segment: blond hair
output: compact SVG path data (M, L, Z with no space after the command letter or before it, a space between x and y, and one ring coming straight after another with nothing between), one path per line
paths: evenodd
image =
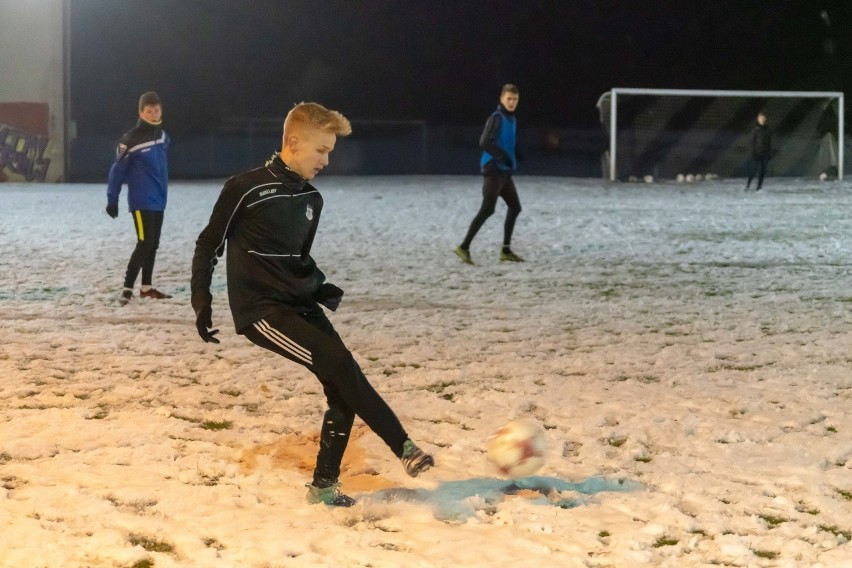
M295 105L288 113L283 124L283 132L285 137L304 127L314 128L341 136L348 136L352 131L350 121L338 111L330 110L317 103L311 102L302 102Z

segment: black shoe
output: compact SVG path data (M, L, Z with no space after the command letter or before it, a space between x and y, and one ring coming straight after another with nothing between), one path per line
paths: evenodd
M341 484L338 482L322 489L311 484L305 484L308 488L307 499L308 503L313 504L317 504L322 503L329 506L344 507L352 507L356 502L354 499L340 492L339 488Z
M122 292L118 300L120 306L125 306L133 299L133 295L132 290L125 289Z
M165 299L172 298L172 296L161 292L155 288L151 288L145 291L140 291L140 297L142 298L161 299Z
M427 454L420 449L409 439L404 442L402 458L400 458L408 475L412 477L416 477L421 473L429 469L435 465L434 459L431 455Z

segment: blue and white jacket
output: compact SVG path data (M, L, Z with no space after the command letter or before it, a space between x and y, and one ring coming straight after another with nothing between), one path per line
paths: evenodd
M107 194L108 204L117 206L122 186L126 182L128 186L128 210L164 211L166 207L168 188L168 171L167 154L170 138L163 130L161 124L151 124L139 118L136 126L123 135L116 148L116 158L109 172Z
M480 162L481 172L486 175L511 175L515 170L517 161L516 148L517 127L514 113L505 109L500 103L496 110L489 116L480 138L480 147L483 151Z

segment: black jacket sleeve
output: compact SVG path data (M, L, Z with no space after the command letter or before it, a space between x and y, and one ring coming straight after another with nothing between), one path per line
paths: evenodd
M217 262L217 257L222 256L226 240L236 218L241 196L232 188L230 179L225 185L214 207L208 224L198 236L191 267L191 302L196 315L202 308L211 306L212 300L210 289L213 272Z
M505 151L497 144L497 136L499 132L502 118L498 113L494 113L488 119L481 135L479 143L482 150L487 152L496 158L499 159L507 155Z

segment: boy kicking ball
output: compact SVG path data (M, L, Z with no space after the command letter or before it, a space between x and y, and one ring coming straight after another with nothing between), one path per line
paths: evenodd
M282 148L264 166L232 177L225 185L213 209L210 220L197 239L192 266L192 305L195 311L197 332L205 342L219 343L212 321L210 284L217 259L227 249L227 279L229 303L237 332L256 344L309 369L321 383L328 407L322 422L318 454L312 482L308 485L307 502L347 507L356 501L339 490L340 467L356 414L385 442L412 478L434 466L434 459L412 442L396 415L371 385L319 305L335 312L341 301L344 291L327 281L310 254L324 199L310 182L328 163L338 137L351 134L350 122L341 114L316 103L299 103L288 114L284 122Z

